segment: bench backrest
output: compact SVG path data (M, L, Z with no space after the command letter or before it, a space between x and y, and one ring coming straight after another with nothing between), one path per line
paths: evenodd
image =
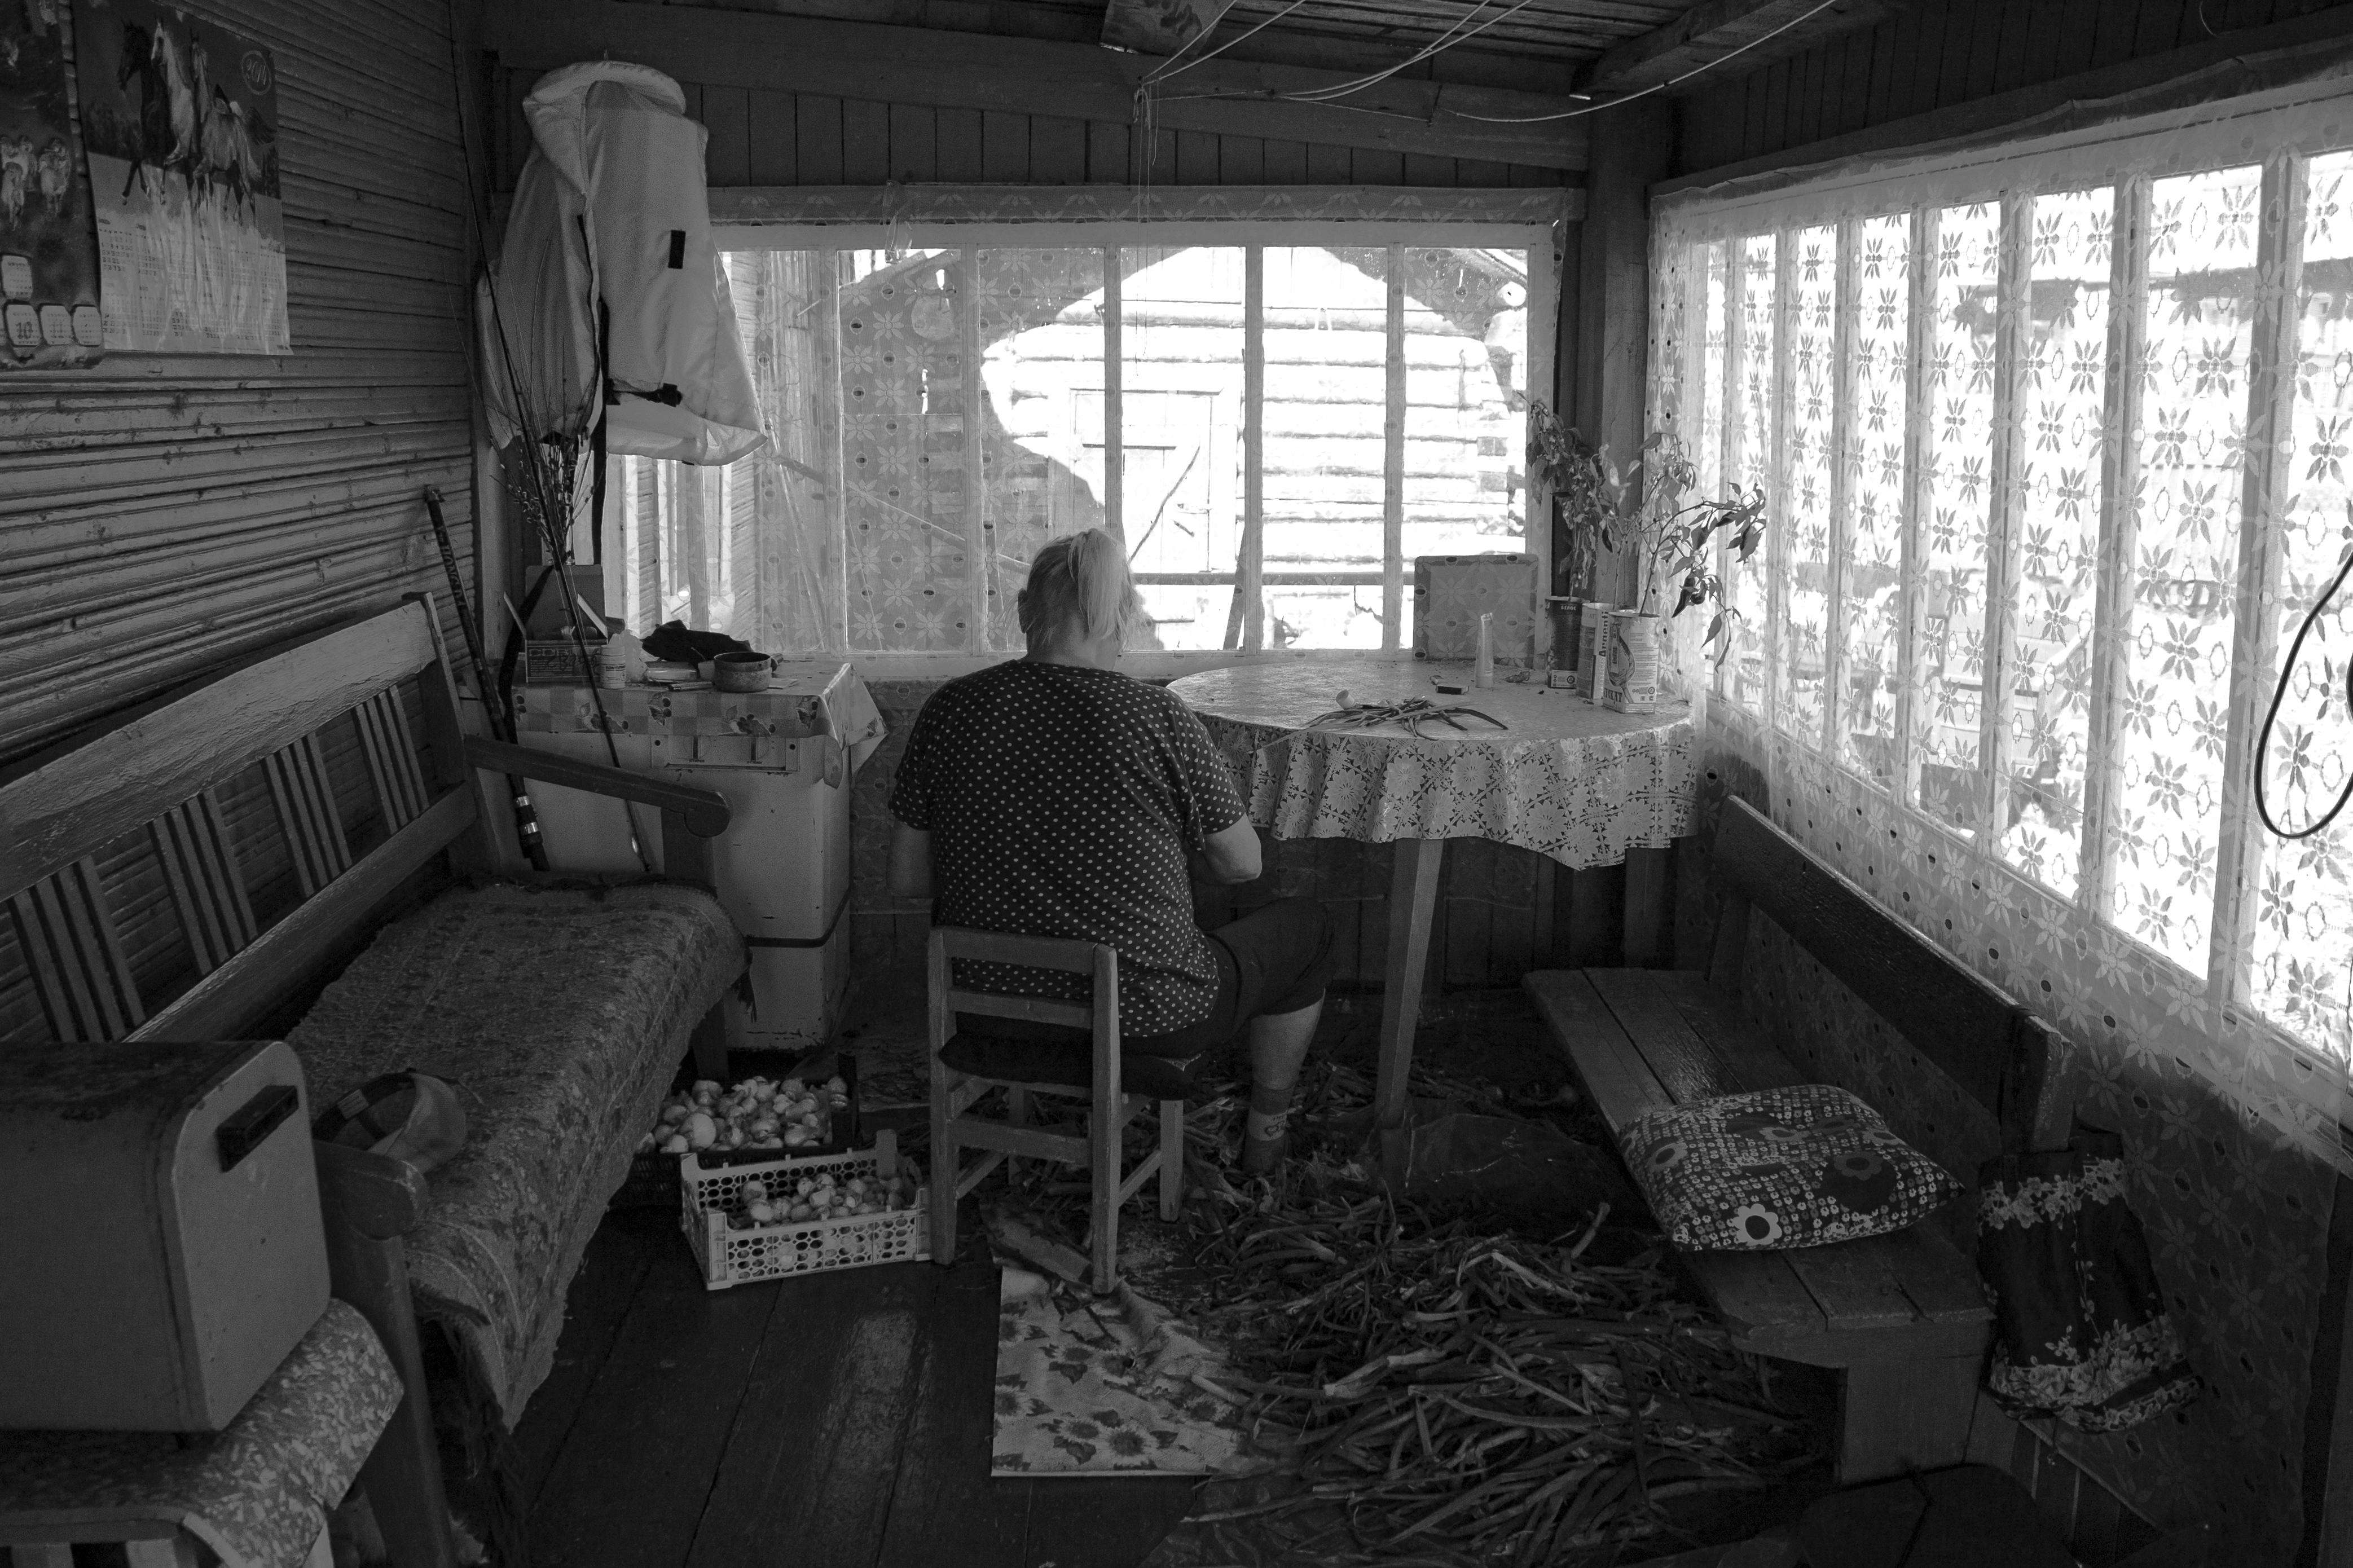
M0 890L53 1034L60 1040L233 1038L270 1009L390 893L445 848L487 868L486 799L467 760L458 702L429 596L415 595L394 608L265 650L190 686L124 712L0 773ZM133 977L100 868L100 851L142 833L159 865L196 976L187 989L151 1008ZM219 795L224 784L259 764L301 895L298 905L265 930L258 923ZM338 810L322 732L348 717L356 730L385 835L357 857ZM401 689L414 679L416 713L405 706Z
M1737 796L1724 802L1717 826L1714 867L1727 893L1709 972L1718 984L1737 985L1751 911L1767 916L1966 1092L2001 1120L2007 1147L2041 1149L2064 1144L2073 1112L2058 1084L2056 1037L2041 1020L1903 921Z

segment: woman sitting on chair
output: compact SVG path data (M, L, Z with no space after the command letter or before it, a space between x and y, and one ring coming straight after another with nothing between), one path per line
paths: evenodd
M1330 963L1331 922L1313 899L1281 899L1209 933L1194 921L1187 857L1197 858L1206 880L1240 885L1261 876L1261 847L1228 771L1196 714L1167 690L1117 672L1124 632L1143 613L1120 544L1100 529L1056 539L1038 553L1017 605L1028 656L946 683L923 708L893 780L891 887L901 896L934 899L934 923L1017 934L1092 940L1118 952L1122 1053L1186 1059L1249 1030L1252 1086L1243 1152L1245 1172L1271 1171L1284 1155L1292 1093L1320 1016ZM976 989L1068 999L1084 996L1082 975L960 961L957 984ZM1038 1027L973 1017L958 1025L966 1035L1038 1034Z

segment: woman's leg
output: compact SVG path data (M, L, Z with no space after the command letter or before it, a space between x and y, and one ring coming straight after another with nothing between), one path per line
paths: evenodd
M1242 1149L1242 1168L1245 1173L1263 1173L1274 1170L1288 1152L1288 1118L1299 1074L1320 1020L1324 1002L1320 996L1305 1008L1253 1017L1248 1026L1251 1071L1251 1089Z

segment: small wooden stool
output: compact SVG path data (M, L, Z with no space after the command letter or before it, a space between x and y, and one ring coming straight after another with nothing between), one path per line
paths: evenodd
M1152 1058L1123 1064L1118 1016L1118 956L1112 947L1082 941L1008 935L958 928L935 928L930 938L928 976L932 1170L930 1194L933 1261L945 1267L954 1263L957 1205L996 1165L1010 1157L1042 1157L1090 1170L1092 1283L1098 1294L1117 1284L1117 1210L1157 1172L1161 1218L1176 1219L1181 1197L1187 1088L1192 1062ZM961 1036L955 1020L959 1012L1088 1031L1083 1055L1073 1043L1070 1070L1043 1079L1024 1068L1018 1077L993 1070L987 1059L993 1047L1032 1043ZM1091 974L1091 1005L955 989L950 965L958 958ZM1029 1126L1031 1095L1086 1099L1091 1106L1085 1136L1054 1133ZM1160 1145L1122 1177L1122 1135L1126 1123L1158 1100ZM1007 1090L1007 1118L1001 1121L965 1114L976 1102L997 1087ZM965 1146L990 1152L965 1171L959 1153ZM1124 1074L1143 1078L1145 1093L1125 1092ZM953 1049L969 1065L959 1068L944 1058Z

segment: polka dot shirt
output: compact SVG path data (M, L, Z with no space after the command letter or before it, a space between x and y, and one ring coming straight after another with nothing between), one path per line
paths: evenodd
M890 808L902 822L931 834L935 924L1106 942L1119 952L1122 1034L1164 1034L1203 1020L1213 1007L1219 973L1209 943L1195 923L1185 851L1243 816L1234 781L1197 716L1167 690L1110 670L1021 659L948 682L924 704L894 777ZM1076 1000L1088 994L1084 976L991 963L960 963L957 984L979 989Z

